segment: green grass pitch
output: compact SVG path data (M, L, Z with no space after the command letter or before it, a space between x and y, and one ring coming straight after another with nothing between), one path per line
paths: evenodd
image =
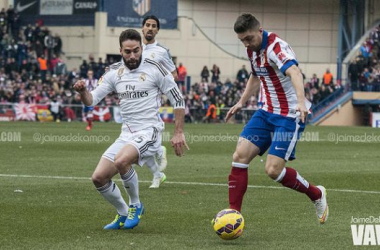
M351 233L351 217L380 216L380 142L328 142L330 133L360 137L365 134L379 136L380 130L371 128L319 127L307 126L306 131L318 136L319 141L300 141L297 147L297 160L288 164L299 171L310 182L323 185L327 188L330 211L329 219L325 225L319 225L312 204L305 195L283 188L266 176L264 170L265 158L257 158L249 165L249 187L245 197L242 213L245 219L244 233L239 239L232 241L223 241L214 233L210 221L217 212L228 207L228 194L227 181L236 141L230 139L239 135L243 125L218 124L213 125L195 124L185 126L185 130L195 142L189 142L190 151L182 158L176 157L168 141L163 142L168 148L167 182L156 190L148 189L152 177L147 168L136 168L140 179L140 196L147 210L138 227L132 230L104 231L103 226L112 220L116 212L97 192L89 179L101 155L120 133L120 124L95 124L93 131L86 132L84 123L4 123L0 124L0 243L0 249L350 249L354 248ZM110 139L103 142L88 142L62 141L36 142L35 133L45 136L80 136L95 135ZM173 125L167 125L166 132L173 132ZM117 181L125 197L125 192Z

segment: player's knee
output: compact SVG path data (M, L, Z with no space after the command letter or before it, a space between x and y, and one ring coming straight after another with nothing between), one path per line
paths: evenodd
M270 178L275 179L280 175L281 171L280 166L275 165L277 164L271 163L267 163L265 167L265 171L266 173Z
M233 155L233 162L236 162L245 164L249 164L249 162L248 157L244 155L240 152L239 151L235 151Z
M132 165L131 164L131 163L129 159L128 158L120 157L116 157L114 163L116 167L120 172L120 170L124 170Z
M96 187L101 187L108 183L109 181L109 179L107 177L103 176L102 175L97 173L93 173L92 178L91 176L92 181Z

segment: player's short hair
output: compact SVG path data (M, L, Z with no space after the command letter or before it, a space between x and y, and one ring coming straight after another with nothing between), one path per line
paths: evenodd
M143 19L142 26L144 26L147 20L152 19L156 21L158 30L160 29L160 24L159 20L156 16L152 15L149 15L147 16Z
M134 40L139 42L141 46L142 39L141 41L141 36L139 32L133 29L127 29L121 33L119 37L119 41L120 47L122 47L122 43L127 40Z
M244 13L238 17L234 25L234 31L237 33L243 33L250 30L255 30L259 29L260 25L260 23L253 15L248 13Z

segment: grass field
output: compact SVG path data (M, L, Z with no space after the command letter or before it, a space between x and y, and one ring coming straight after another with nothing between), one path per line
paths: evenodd
M368 128L318 127L307 127L306 131L314 133L313 141L301 141L297 148L297 160L288 164L296 169L308 180L316 184L322 184L327 188L330 216L325 225L318 225L313 205L306 196L283 188L266 176L264 170L265 158L257 158L251 163L249 185L242 212L246 226L242 237L234 241L223 241L213 232L210 221L219 210L228 207L228 195L227 180L230 169L231 158L236 142L230 139L240 133L242 125L219 124L215 125L186 125L186 131L195 142L189 142L190 150L183 158L176 157L166 140L163 144L169 147L168 154L167 182L156 190L148 189L152 176L146 168L137 168L140 181L140 196L147 210L139 226L132 230L104 231L102 227L113 219L115 211L95 190L89 178L101 155L120 133L120 124L95 124L95 128L90 133L84 130L85 123L26 123L0 123L0 249L353 249L351 230L351 217L380 216L380 153L380 138L375 142L344 142L334 143L331 135L356 135L358 139L363 139L363 134L380 136L380 130ZM76 135L80 136L93 135L110 140L99 143L66 141ZM42 143L41 138L55 135L66 136L60 141L46 141ZM228 142L216 141L222 136L231 136ZM166 131L173 131L173 126L168 124Z

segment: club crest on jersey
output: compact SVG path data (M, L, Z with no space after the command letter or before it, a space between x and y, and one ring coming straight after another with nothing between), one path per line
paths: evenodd
M145 81L146 79L146 74L144 73L142 73L139 78L140 81Z
M287 60L287 58L285 54L286 53L280 52L279 51L278 56L279 60L283 63Z
M155 53L152 53L151 56L152 59L156 58L155 57Z
M120 68L118 71L117 75L119 80L120 80L122 75L124 72L124 68Z

